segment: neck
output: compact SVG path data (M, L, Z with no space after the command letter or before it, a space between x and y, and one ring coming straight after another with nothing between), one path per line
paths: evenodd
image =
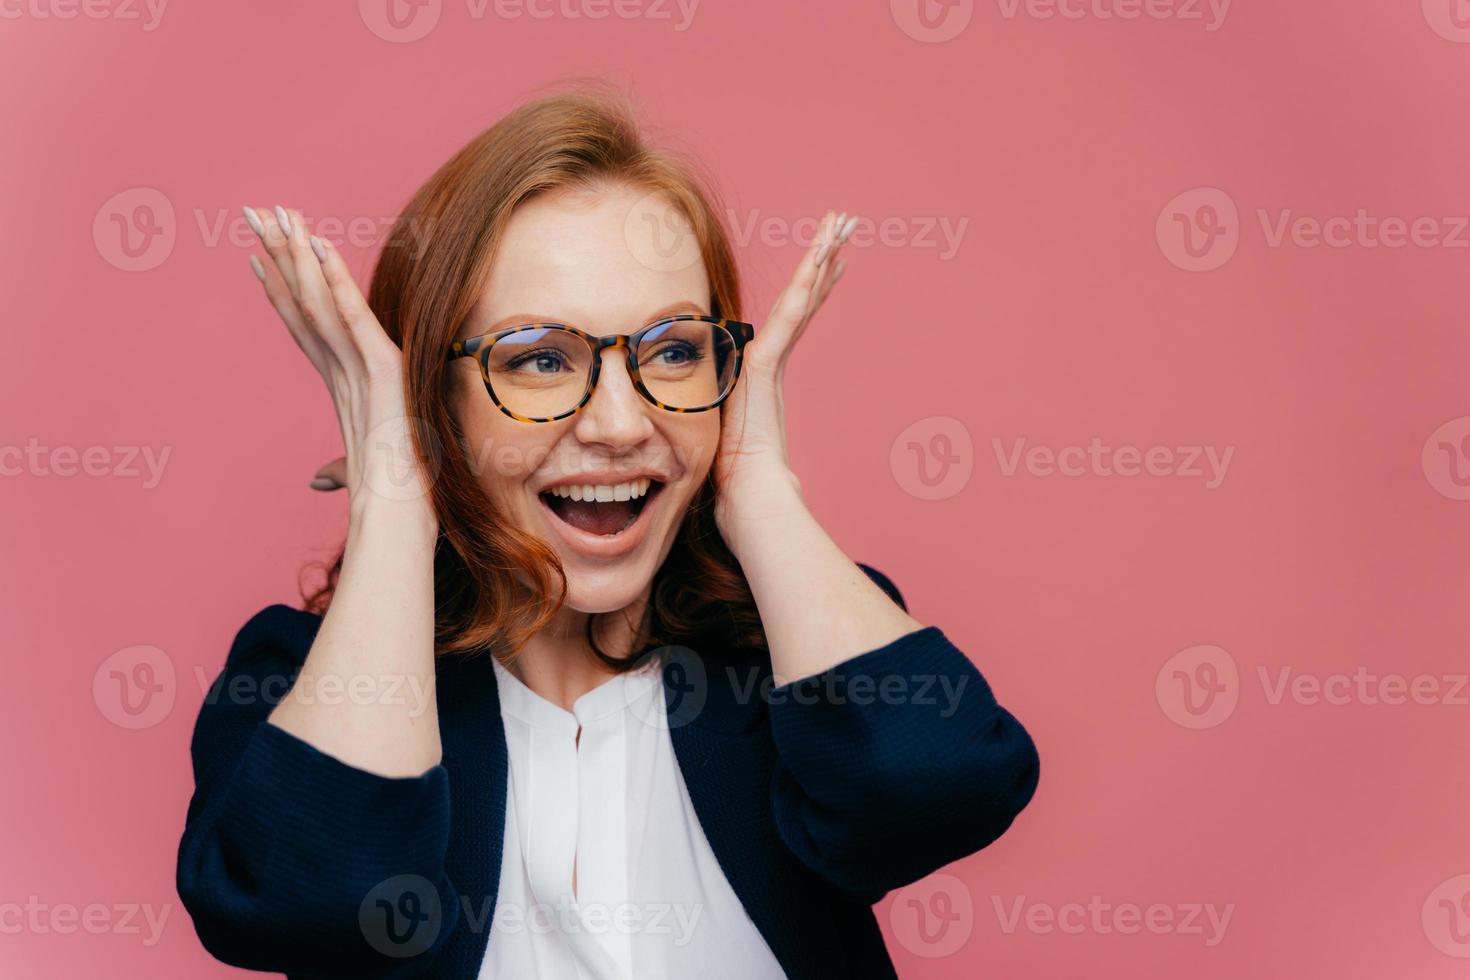
M532 637L517 655L507 669L536 694L569 711L577 699L613 676L617 672L596 656L587 640L586 629L589 615L564 605L551 622ZM596 637L598 645L604 653L617 657L627 656L631 650L640 616L646 602L645 596L618 612L601 616Z

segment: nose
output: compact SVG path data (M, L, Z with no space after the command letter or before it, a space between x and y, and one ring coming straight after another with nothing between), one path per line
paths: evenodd
M623 350L610 349L603 352L599 379L588 403L576 417L575 434L579 441L590 444L596 443L619 449L636 445L649 437L655 429L648 413L652 407L638 392L628 371Z

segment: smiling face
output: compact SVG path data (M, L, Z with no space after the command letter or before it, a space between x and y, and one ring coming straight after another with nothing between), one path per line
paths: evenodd
M488 395L474 358L452 361L450 405L468 440L471 469L507 519L545 541L559 556L568 577L567 606L587 614L619 610L641 597L670 550L689 503L710 470L720 436L720 412L673 413L655 406L640 396L628 372L625 349L608 349L601 354L601 374L590 400L578 414L552 422L526 423L503 414ZM527 323L557 322L597 335L628 334L675 313L710 314L710 283L701 261L664 261L659 232L681 223L671 202L619 184L595 189L557 189L520 205L510 218L483 293L456 340ZM540 388L570 368L566 357L538 342L526 344L528 358L513 367Z

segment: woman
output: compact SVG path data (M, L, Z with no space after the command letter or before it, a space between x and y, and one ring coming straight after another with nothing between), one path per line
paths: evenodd
M577 92L525 104L461 150L418 193L394 227L364 300L335 246L310 234L297 210L245 210L269 260L251 259L269 300L331 391L348 452L312 483L348 489L349 525L344 554L307 612L275 604L245 623L199 716L192 746L196 784L179 853L178 889L205 946L225 963L297 976L842 978L894 976L871 907L883 894L987 845L1004 831L1034 792L1039 764L1030 738L940 629L916 621L884 574L848 560L807 511L787 458L780 385L789 354L843 270L838 257L856 219L830 213L765 322L744 324L734 261L709 193L687 168L643 145L632 116L619 100Z

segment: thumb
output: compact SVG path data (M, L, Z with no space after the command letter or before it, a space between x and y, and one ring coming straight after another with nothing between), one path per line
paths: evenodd
M308 485L313 489L323 491L332 491L346 487L346 456L337 458L321 466Z

